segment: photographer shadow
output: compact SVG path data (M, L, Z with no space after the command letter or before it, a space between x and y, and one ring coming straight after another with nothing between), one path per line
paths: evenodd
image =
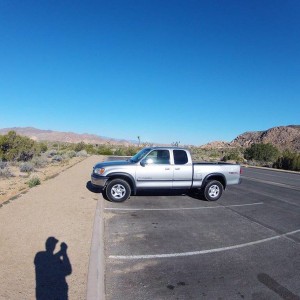
M41 251L36 254L34 260L36 279L36 300L48 300L52 299L68 300L68 285L66 281L66 277L72 273L72 267L67 254L67 244L63 242L60 246L60 250L56 253L54 253L58 240L53 237L49 237L46 241L45 245L46 251Z

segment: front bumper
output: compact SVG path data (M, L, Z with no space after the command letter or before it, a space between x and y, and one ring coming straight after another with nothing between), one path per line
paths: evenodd
M104 189L103 188L105 187L106 183L109 178L104 176L102 176L92 173L91 178L91 183L98 188Z

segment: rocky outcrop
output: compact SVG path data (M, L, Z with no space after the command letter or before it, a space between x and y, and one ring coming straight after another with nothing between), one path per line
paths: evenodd
M290 126L281 126L272 128L264 131L248 132L241 134L230 143L232 146L239 147L248 147L255 143L269 143L281 150L288 149L294 151L300 151L300 126L292 125Z

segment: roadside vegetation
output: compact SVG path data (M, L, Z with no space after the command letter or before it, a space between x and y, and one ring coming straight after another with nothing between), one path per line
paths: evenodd
M194 160L199 161L216 161L233 162L240 163L253 166L260 166L280 169L296 171L300 171L300 153L292 152L288 150L281 151L271 144L252 144L251 146L245 149L241 148L207 149L199 148L195 147L191 147L190 149Z
M103 144L86 144L82 142L78 143L38 142L26 137L18 135L15 131L11 131L5 135L0 135L0 178L8 178L16 176L12 170L12 167L17 167L21 173L29 178L37 171L50 165L57 165L64 164L74 157L85 157L89 155L99 155L132 156L144 147L152 145L148 143L141 143L139 138L139 145L117 145L109 143ZM191 152L194 161L216 161L233 162L257 166L262 166L295 171L300 171L300 153L296 153L289 151L281 151L270 144L253 144L247 148L225 148L209 149L193 146L186 146ZM37 178L30 183L28 182L29 187L39 184ZM179 146L179 141L172 146Z
M42 169L53 166L60 166L67 165L70 159L77 157L84 157L88 156L87 150L83 149L76 151L77 144L71 144L67 146L62 144L43 142L38 142L26 137L18 135L13 130L4 135L0 135L0 179L7 179L17 177L28 178L27 185L31 187L41 184L41 180L37 174L42 173Z

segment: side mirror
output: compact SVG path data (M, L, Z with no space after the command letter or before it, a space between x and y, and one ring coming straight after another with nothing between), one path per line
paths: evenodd
M153 164L153 162L154 162L152 158L146 158L142 160L141 159L141 163L140 161L141 166L145 167L147 164Z

